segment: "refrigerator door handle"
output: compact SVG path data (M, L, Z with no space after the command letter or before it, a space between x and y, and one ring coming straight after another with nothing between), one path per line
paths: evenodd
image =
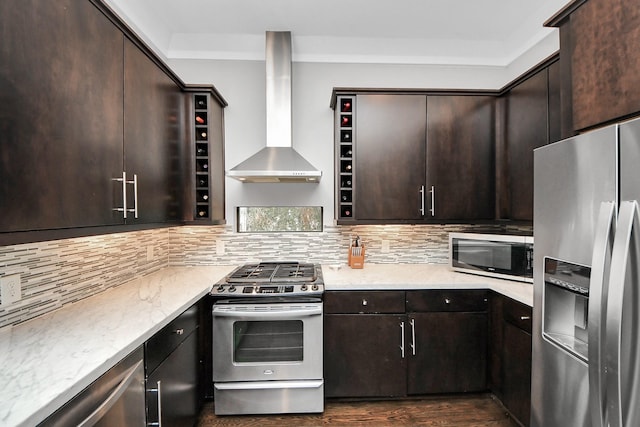
M608 282L615 229L615 202L601 202L600 209L596 225L589 290L588 329L589 390L590 408L593 427L606 425L605 415L606 397L606 384L604 376L602 353L602 347L604 343L604 328L601 320L606 319Z
M637 404L640 373L640 363L639 359L640 341L638 337L638 320L639 296L637 287L638 261L640 250L640 220L637 201L625 201L620 204L620 211L618 221L618 229L614 243L611 265L611 275L608 298L605 343L605 364L607 387L606 391L608 404L607 409L608 425L612 427L624 427L640 425L640 411Z

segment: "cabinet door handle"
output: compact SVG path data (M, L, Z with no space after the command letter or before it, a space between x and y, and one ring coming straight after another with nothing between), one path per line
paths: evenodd
M177 335L183 335L184 331L184 329L182 328L178 329L176 329L175 332Z
M415 356L416 354L416 347L415 328L415 319L412 318L410 321L411 326L412 340L411 344L410 344L412 351L412 355Z
M520 320L525 321L525 320L529 320L532 318L529 316L520 316Z
M405 325L403 320L400 324L401 332L401 343L400 347L401 353L401 358L405 359Z
M425 187L426 186L422 185L420 191L419 191L421 195L421 207L420 212L423 217L425 214Z
M126 173L124 170L122 173L122 177L118 178L112 178L112 181L121 182L122 184L123 204L123 208L113 208L113 211L122 212L123 214L123 218L127 219L127 212L133 212L135 218L138 218L138 197L137 174L133 174L133 180L128 181L126 177ZM133 185L134 189L134 208L132 209L127 207L127 185L129 184Z
M435 216L435 188L432 184L430 191L431 195L431 208L430 210L431 216Z
M134 187L134 206L133 213L134 211L134 216L137 220L138 216L138 185L137 174L134 174L134 179L133 177L133 181L129 182L132 183Z
M156 386L156 388L150 389L148 390L151 392L156 392L157 398L158 417L158 421L156 422L152 422L147 424L148 426L161 427L162 427L162 423L161 392L161 382L162 381L158 380Z
M123 218L126 219L127 217L127 191L126 187L127 183L126 178L126 173L124 170L121 177L119 178L112 178L112 181L120 182L122 183L123 203L123 207L121 208L113 208L114 211L121 212L123 213Z

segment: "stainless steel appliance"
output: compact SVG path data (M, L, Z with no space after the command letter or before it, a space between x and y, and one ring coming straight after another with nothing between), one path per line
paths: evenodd
M532 402L531 425L548 427L587 426L640 426L640 346L639 332L640 312L640 217L638 211L640 196L640 119L602 128L534 150L534 232L536 249L534 257L534 300Z
M524 235L506 235L471 233L449 233L450 266L453 270L468 273L532 283L533 279L533 237Z
M219 415L315 412L322 412L324 408L323 353L323 310L322 297L324 286L321 267L315 264L291 262L244 264L213 287L212 293L217 299L212 309L213 341L213 370L215 413Z
M38 426L80 426L84 427L95 426L110 427L114 426L131 427L142 427L146 425L143 349L139 347L129 355L100 377L45 420Z

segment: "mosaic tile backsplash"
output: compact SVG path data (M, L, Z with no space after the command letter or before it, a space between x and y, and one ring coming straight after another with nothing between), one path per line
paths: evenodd
M254 261L292 260L328 264L345 264L350 238L359 235L366 248L366 263L448 263L448 233L460 231L489 232L508 232L512 231L499 226L435 225L392 225L386 226L325 226L325 231L320 233L234 233L231 226L187 226L113 234L0 247L0 275L21 274L22 300L7 307L0 306L0 327L20 323L119 285L139 276L149 274L167 266L210 265L237 265ZM513 231L530 231L525 228Z

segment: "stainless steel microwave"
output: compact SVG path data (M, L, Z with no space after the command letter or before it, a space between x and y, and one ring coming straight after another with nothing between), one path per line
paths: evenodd
M473 274L533 283L533 236L466 233L449 233L449 242L450 265L453 270Z

